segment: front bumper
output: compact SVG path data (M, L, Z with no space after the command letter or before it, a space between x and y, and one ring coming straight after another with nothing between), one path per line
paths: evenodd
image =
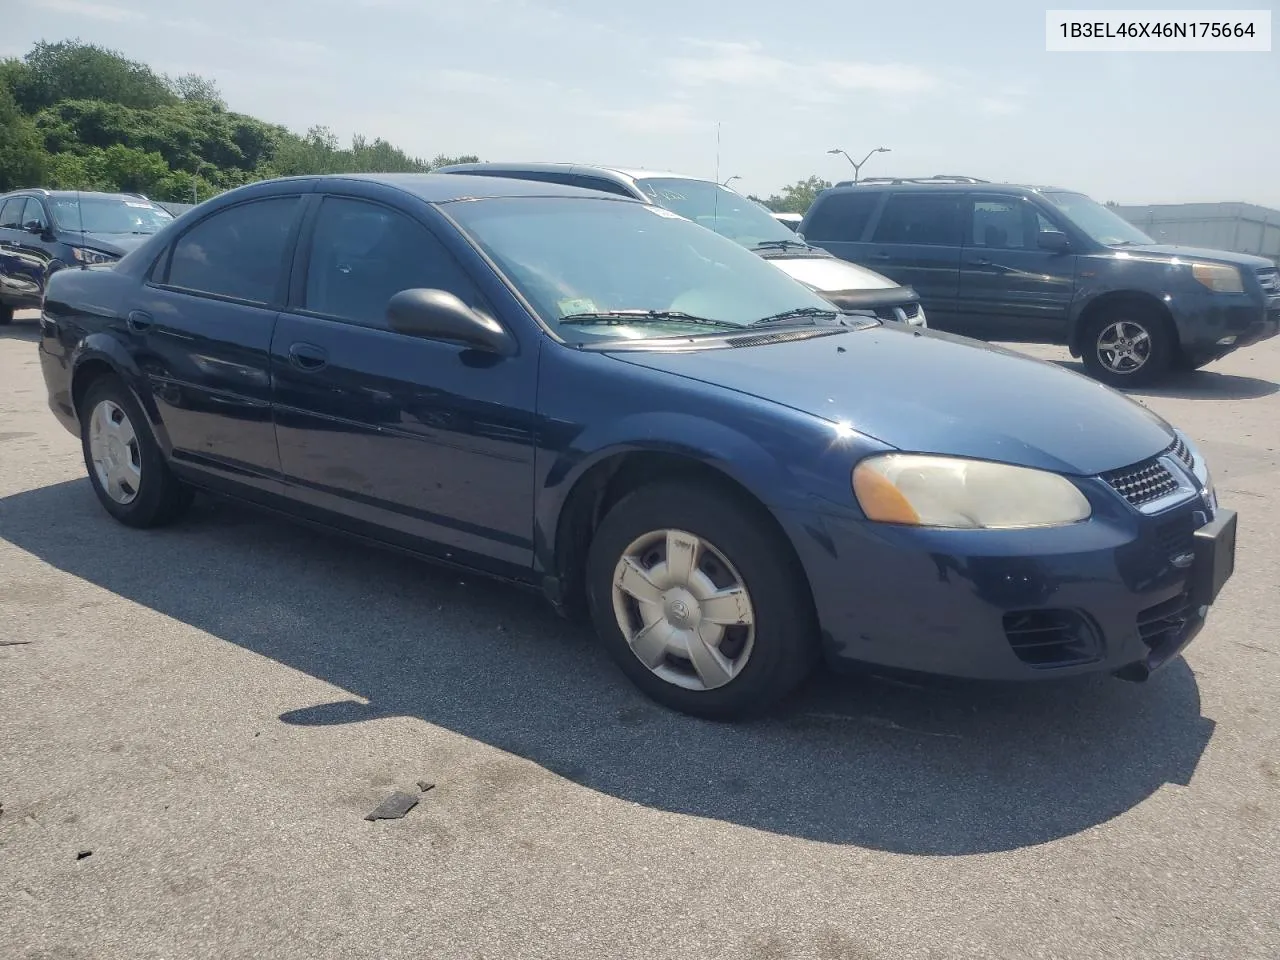
M1202 362L1224 356L1238 349L1252 345L1280 334L1280 296L1260 301L1247 295L1224 295L1218 298L1205 297L1193 306L1185 302L1177 304L1174 311L1183 352L1188 356Z
M992 680L1028 680L1104 671L1139 680L1177 656L1202 628L1214 591L1205 592L1204 539L1195 533L1229 525L1229 554L1234 557L1234 513L1220 510L1209 526L1211 508L1198 496L1158 514L1099 517L1067 527L1017 531L929 530L888 526L830 514L793 514L785 519L809 577L829 661L952 677Z

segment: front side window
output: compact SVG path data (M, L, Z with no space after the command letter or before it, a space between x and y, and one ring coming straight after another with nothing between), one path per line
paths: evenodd
M887 200L874 234L873 240L878 243L959 246L961 241L961 199L958 195L938 194L893 194Z
M300 198L292 196L253 201L222 210L202 220L182 235L174 246L166 284L180 289L259 304L272 303L281 281L289 236Z
M971 228L967 241L969 245L995 249L1029 249L1035 247L1035 237L1028 237L1028 229L1032 223L1030 207L1017 199L978 199L973 204Z
M1042 195L1079 229L1096 242L1109 246L1144 245L1156 243L1153 239L1110 209L1083 194L1057 191L1048 191Z
M41 230L47 230L48 222L41 202L35 198L28 198L23 212L21 222L24 229L33 223L38 224Z
M880 194L847 192L830 194L817 204L804 229L805 238L817 242L856 242L861 241L871 218L880 200Z
M749 248L763 242L780 240L796 242L795 235L762 206L714 182L683 178L644 178L636 181L637 186L651 202L712 230Z
M508 198L446 204L445 209L531 303L543 320L569 342L689 335L745 327L762 318L798 309L829 313L832 305L757 255L660 207L591 198ZM704 324L654 315L634 324L623 317L599 324L574 322L583 317L616 311L675 311L703 319Z
M315 225L308 267L304 308L307 312L368 326L386 328L386 305L397 292L417 288L439 289L453 293L476 307L478 296L463 269L435 236L423 226L399 212L363 200L329 197L323 201Z
M56 196L52 201L54 219L62 230L103 235L153 235L174 219L172 215L157 205L141 199L84 195Z

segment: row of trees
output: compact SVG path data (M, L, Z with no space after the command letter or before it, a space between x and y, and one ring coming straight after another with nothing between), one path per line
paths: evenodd
M474 161L477 157L414 157L384 140L358 136L344 149L330 129L317 126L300 136L283 127L228 110L212 80L193 74L169 78L107 49L77 41L37 44L24 58L0 60L0 192L23 186L40 185L57 189L114 190L143 193L155 199L188 202L252 181L282 175L353 172L423 172L447 163Z

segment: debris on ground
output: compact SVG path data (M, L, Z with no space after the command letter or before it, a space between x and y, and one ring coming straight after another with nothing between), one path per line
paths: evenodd
M420 780L416 782L419 789L423 793L427 792L435 787L435 783L423 780Z
M404 817L419 801L417 796L403 791L395 791L371 812L365 816L364 820L373 821L383 819L398 819Z
M92 855L92 850L80 850L76 855L76 860L79 861L86 859Z
M27 645L31 644L35 641L27 640L10 640L0 639L0 646Z

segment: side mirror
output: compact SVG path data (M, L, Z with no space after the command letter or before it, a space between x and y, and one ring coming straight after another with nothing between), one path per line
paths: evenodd
M1040 249L1056 253L1062 253L1068 251L1071 245L1068 237L1064 233L1056 231L1043 231L1038 234L1037 244Z
M46 232L46 228L38 221L33 220L26 223L24 227L25 231L34 235L44 235Z
M453 344L480 351L502 355L509 355L514 352L515 343L510 334L493 319L474 310L453 294L443 290L416 288L402 291L393 296L387 305L387 317L390 329L394 332Z

